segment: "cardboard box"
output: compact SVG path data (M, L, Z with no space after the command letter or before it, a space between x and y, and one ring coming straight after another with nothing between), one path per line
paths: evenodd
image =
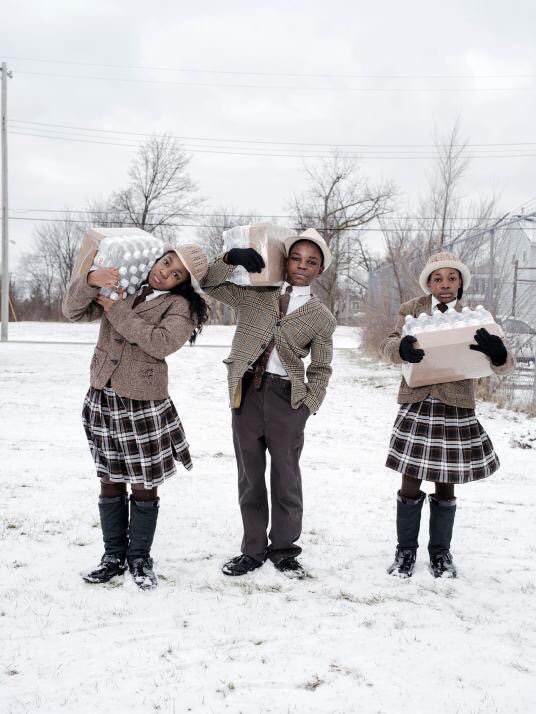
M256 287L279 286L283 284L286 273L286 258L283 241L291 235L297 235L296 231L286 227L268 223L261 223L242 226L237 226L223 232L224 246L225 251L235 248L253 248L264 258L265 268L259 273L249 273L241 266L237 266L228 280L239 285Z
M423 360L418 364L404 363L402 367L402 373L408 385L414 387L472 379L489 376L493 373L488 356L480 352L468 349L470 344L475 344L474 336L478 328L483 327L491 334L504 337L502 329L493 321L485 321L480 324L431 331L419 332L417 327L413 335L418 339L414 347L423 349L425 353Z

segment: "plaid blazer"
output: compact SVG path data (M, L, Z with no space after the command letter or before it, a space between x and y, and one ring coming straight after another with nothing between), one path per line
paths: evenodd
M191 335L194 329L194 324L189 315L189 303L185 298L169 293L139 304L132 310L136 295L132 295L123 300L118 300L107 313L94 301L99 290L88 285L86 273L70 282L62 306L64 315L72 321L101 319L99 336L90 367L90 383L93 388L102 389L110 379L113 390L122 397L141 400L160 400L168 397L168 371L165 357L178 350Z
M411 388L407 385L406 380L402 377L398 395L398 404L420 402L428 396L434 397L449 405L467 408L475 408L474 386L475 380L468 380ZM380 354L384 360L393 364L404 364L399 352L403 326L407 315L417 316L422 313L431 314L432 306L432 297L427 295L402 303L394 330L383 340L379 348ZM491 365L492 370L498 375L505 375L513 371L516 361L507 346L507 359L505 364L499 367ZM463 304L459 300L455 306L455 310L462 311Z
M326 307L314 296L298 309L280 319L279 314L280 287L253 288L240 286L226 281L234 267L227 264L219 257L211 266L201 285L202 289L218 300L234 308L237 315L237 325L230 354L224 361L227 367L230 404L232 408L240 407L242 392L242 376L256 361L273 339L279 356L287 372L291 385L291 406L296 409L305 403L311 413L315 413L323 401L332 371L331 364L333 351L332 338L336 325L335 319ZM303 360L310 353L312 359L305 373Z

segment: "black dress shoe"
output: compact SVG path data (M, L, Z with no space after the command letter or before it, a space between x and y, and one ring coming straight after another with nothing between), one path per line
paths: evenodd
M222 569L223 574L230 576L241 576L262 566L263 563L247 555L243 554L236 557L225 563Z
M279 571L285 574L287 577L295 579L303 579L306 577L306 573L303 567L295 557L288 557L274 564L274 567Z
M116 558L108 555L104 555L99 566L94 570L83 576L84 580L89 583L105 583L109 581L114 577L118 575L122 575L126 569L126 565L124 559Z

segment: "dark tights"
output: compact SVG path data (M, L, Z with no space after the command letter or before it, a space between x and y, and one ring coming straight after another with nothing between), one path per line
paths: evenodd
M407 476L403 476L400 492L403 497L411 499L417 499L421 491L421 480ZM441 483L435 482L435 495L438 500L443 500L445 501L454 499L454 484L446 483Z
M114 483L105 481L101 478L101 496L106 497L115 497L127 494L127 488L125 483ZM135 501L153 501L157 499L157 488L147 489L135 484L132 488L132 494Z

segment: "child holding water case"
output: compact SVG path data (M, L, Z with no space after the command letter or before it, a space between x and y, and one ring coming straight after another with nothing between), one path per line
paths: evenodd
M83 577L89 583L105 583L128 568L140 589L152 589L157 583L150 552L155 532L159 508L158 487L176 472L175 461L180 461L187 470L192 466L183 428L174 405L169 396L166 357L179 349L187 340L194 341L207 318L207 308L198 284L208 270L208 261L200 246L189 244L176 248L165 244L164 254L156 261L147 279L136 294L114 301L99 294L99 287L118 290L119 274L115 268L94 269L73 279L69 285L63 302L63 313L72 321L101 318L99 337L90 368L90 387L83 405L83 424L100 482L99 510L104 544L104 554L98 567ZM130 516L127 483L131 486Z
M498 469L499 461L490 439L477 419L475 413L474 379L410 388L402 377L398 398L400 408L392 432L386 466L402 474L401 488L398 492L396 521L398 541L394 562L388 569L389 574L401 577L411 577L415 564L422 507L426 496L421 490L422 479L435 483L435 493L429 496L430 514L428 551L431 571L435 577L456 577L456 570L450 550L456 508L455 485L486 478ZM455 255L443 252L431 256L420 277L420 285L425 295L402 304L395 328L380 345L381 357L394 364L417 363L423 359L424 351L413 346L417 338L408 335L402 338L401 333L407 315L417 316L424 312L430 315L435 311L462 310L461 298L471 279L470 271ZM501 339L481 328L476 333L471 349L482 352L490 361L493 372L505 376L515 367L513 357Z

